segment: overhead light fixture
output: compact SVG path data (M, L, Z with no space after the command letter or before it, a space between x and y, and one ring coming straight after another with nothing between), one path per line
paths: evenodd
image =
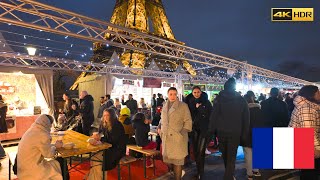
M32 56L36 55L35 54L37 49L33 47L27 47L28 54Z

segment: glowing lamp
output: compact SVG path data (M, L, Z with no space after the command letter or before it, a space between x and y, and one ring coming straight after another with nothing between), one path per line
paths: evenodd
M28 54L32 56L35 55L36 51L36 48L32 47L27 47Z

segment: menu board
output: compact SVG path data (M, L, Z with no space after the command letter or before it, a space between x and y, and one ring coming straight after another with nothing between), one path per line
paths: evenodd
M6 82L0 81L0 94L13 94L15 91L15 86L10 85L12 84Z
M123 80L123 84L126 85L134 85L134 81L132 80Z
M157 78L149 77L144 77L143 80L143 87L154 88L161 88L161 79Z
M196 86L200 87L201 91L206 91L206 85L201 84L203 85L199 84L184 84L184 90L192 90L193 87Z
M207 91L219 91L223 90L223 86L221 85L208 85L207 87Z

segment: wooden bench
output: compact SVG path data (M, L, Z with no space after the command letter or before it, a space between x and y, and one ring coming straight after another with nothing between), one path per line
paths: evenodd
M126 156L122 158L121 159L118 165L118 180L121 180L121 166L126 166L128 169L129 179L131 179L131 169L130 167L131 163L136 161L137 159L133 157L129 156Z
M144 177L147 178L146 173L146 157L151 157L152 159L153 165L154 165L153 169L153 173L155 177L155 172L156 168L155 165L155 161L154 157L160 154L160 151L156 150L151 150L141 149L143 148L136 145L127 145L127 148L130 150L141 153L142 155L143 153L143 159L144 173Z

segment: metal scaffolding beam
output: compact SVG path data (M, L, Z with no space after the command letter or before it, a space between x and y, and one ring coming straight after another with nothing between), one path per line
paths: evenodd
M302 85L313 83L292 77L251 65L238 61L186 46L177 43L144 33L137 31L112 24L108 22L98 20L44 4L38 2L33 0L2 0L0 3L0 22L31 29L40 30L61 35L73 37L89 41L103 43L126 49L137 50L147 54L151 54L161 56L165 58L172 59L186 60L191 63L198 63L208 67L217 67L227 69L250 70L249 74L283 81L287 83L294 83ZM106 33L110 34L113 39L107 40L103 37ZM140 44L137 48L136 44Z
M223 84L227 80L226 77L221 77L199 76L193 77L188 74L180 73L174 72L176 73L169 72L150 70L145 69L139 70L141 75L136 74L137 69L120 66L96 63L86 62L79 61L60 58L56 58L39 56L32 56L16 53L4 52L0 52L0 66L8 66L28 68L41 69L64 70L70 70L82 72L90 72L94 73L105 74L109 73L115 75L125 75L139 77L156 77L158 78L169 79L187 81L198 83L219 84ZM295 82L284 82L282 85L278 83L277 84L271 83L266 83L266 87L271 87L276 86L282 88L298 88L302 85ZM89 65L93 67L89 71L86 67Z
M58 70L70 70L82 72L90 72L104 74L109 73L115 75L125 75L141 77L155 77L167 79L180 79L188 82L191 78L194 81L200 81L204 82L222 84L227 80L219 77L212 77L202 76L192 77L191 75L187 74L176 73L159 71L149 70L144 69L138 71L142 71L141 75L136 74L137 69L130 68L119 66L104 64L85 62L78 61L59 58L55 58L38 56L32 56L15 53L0 52L0 66L9 66L29 68L36 68ZM89 71L86 67L89 65L93 67Z

